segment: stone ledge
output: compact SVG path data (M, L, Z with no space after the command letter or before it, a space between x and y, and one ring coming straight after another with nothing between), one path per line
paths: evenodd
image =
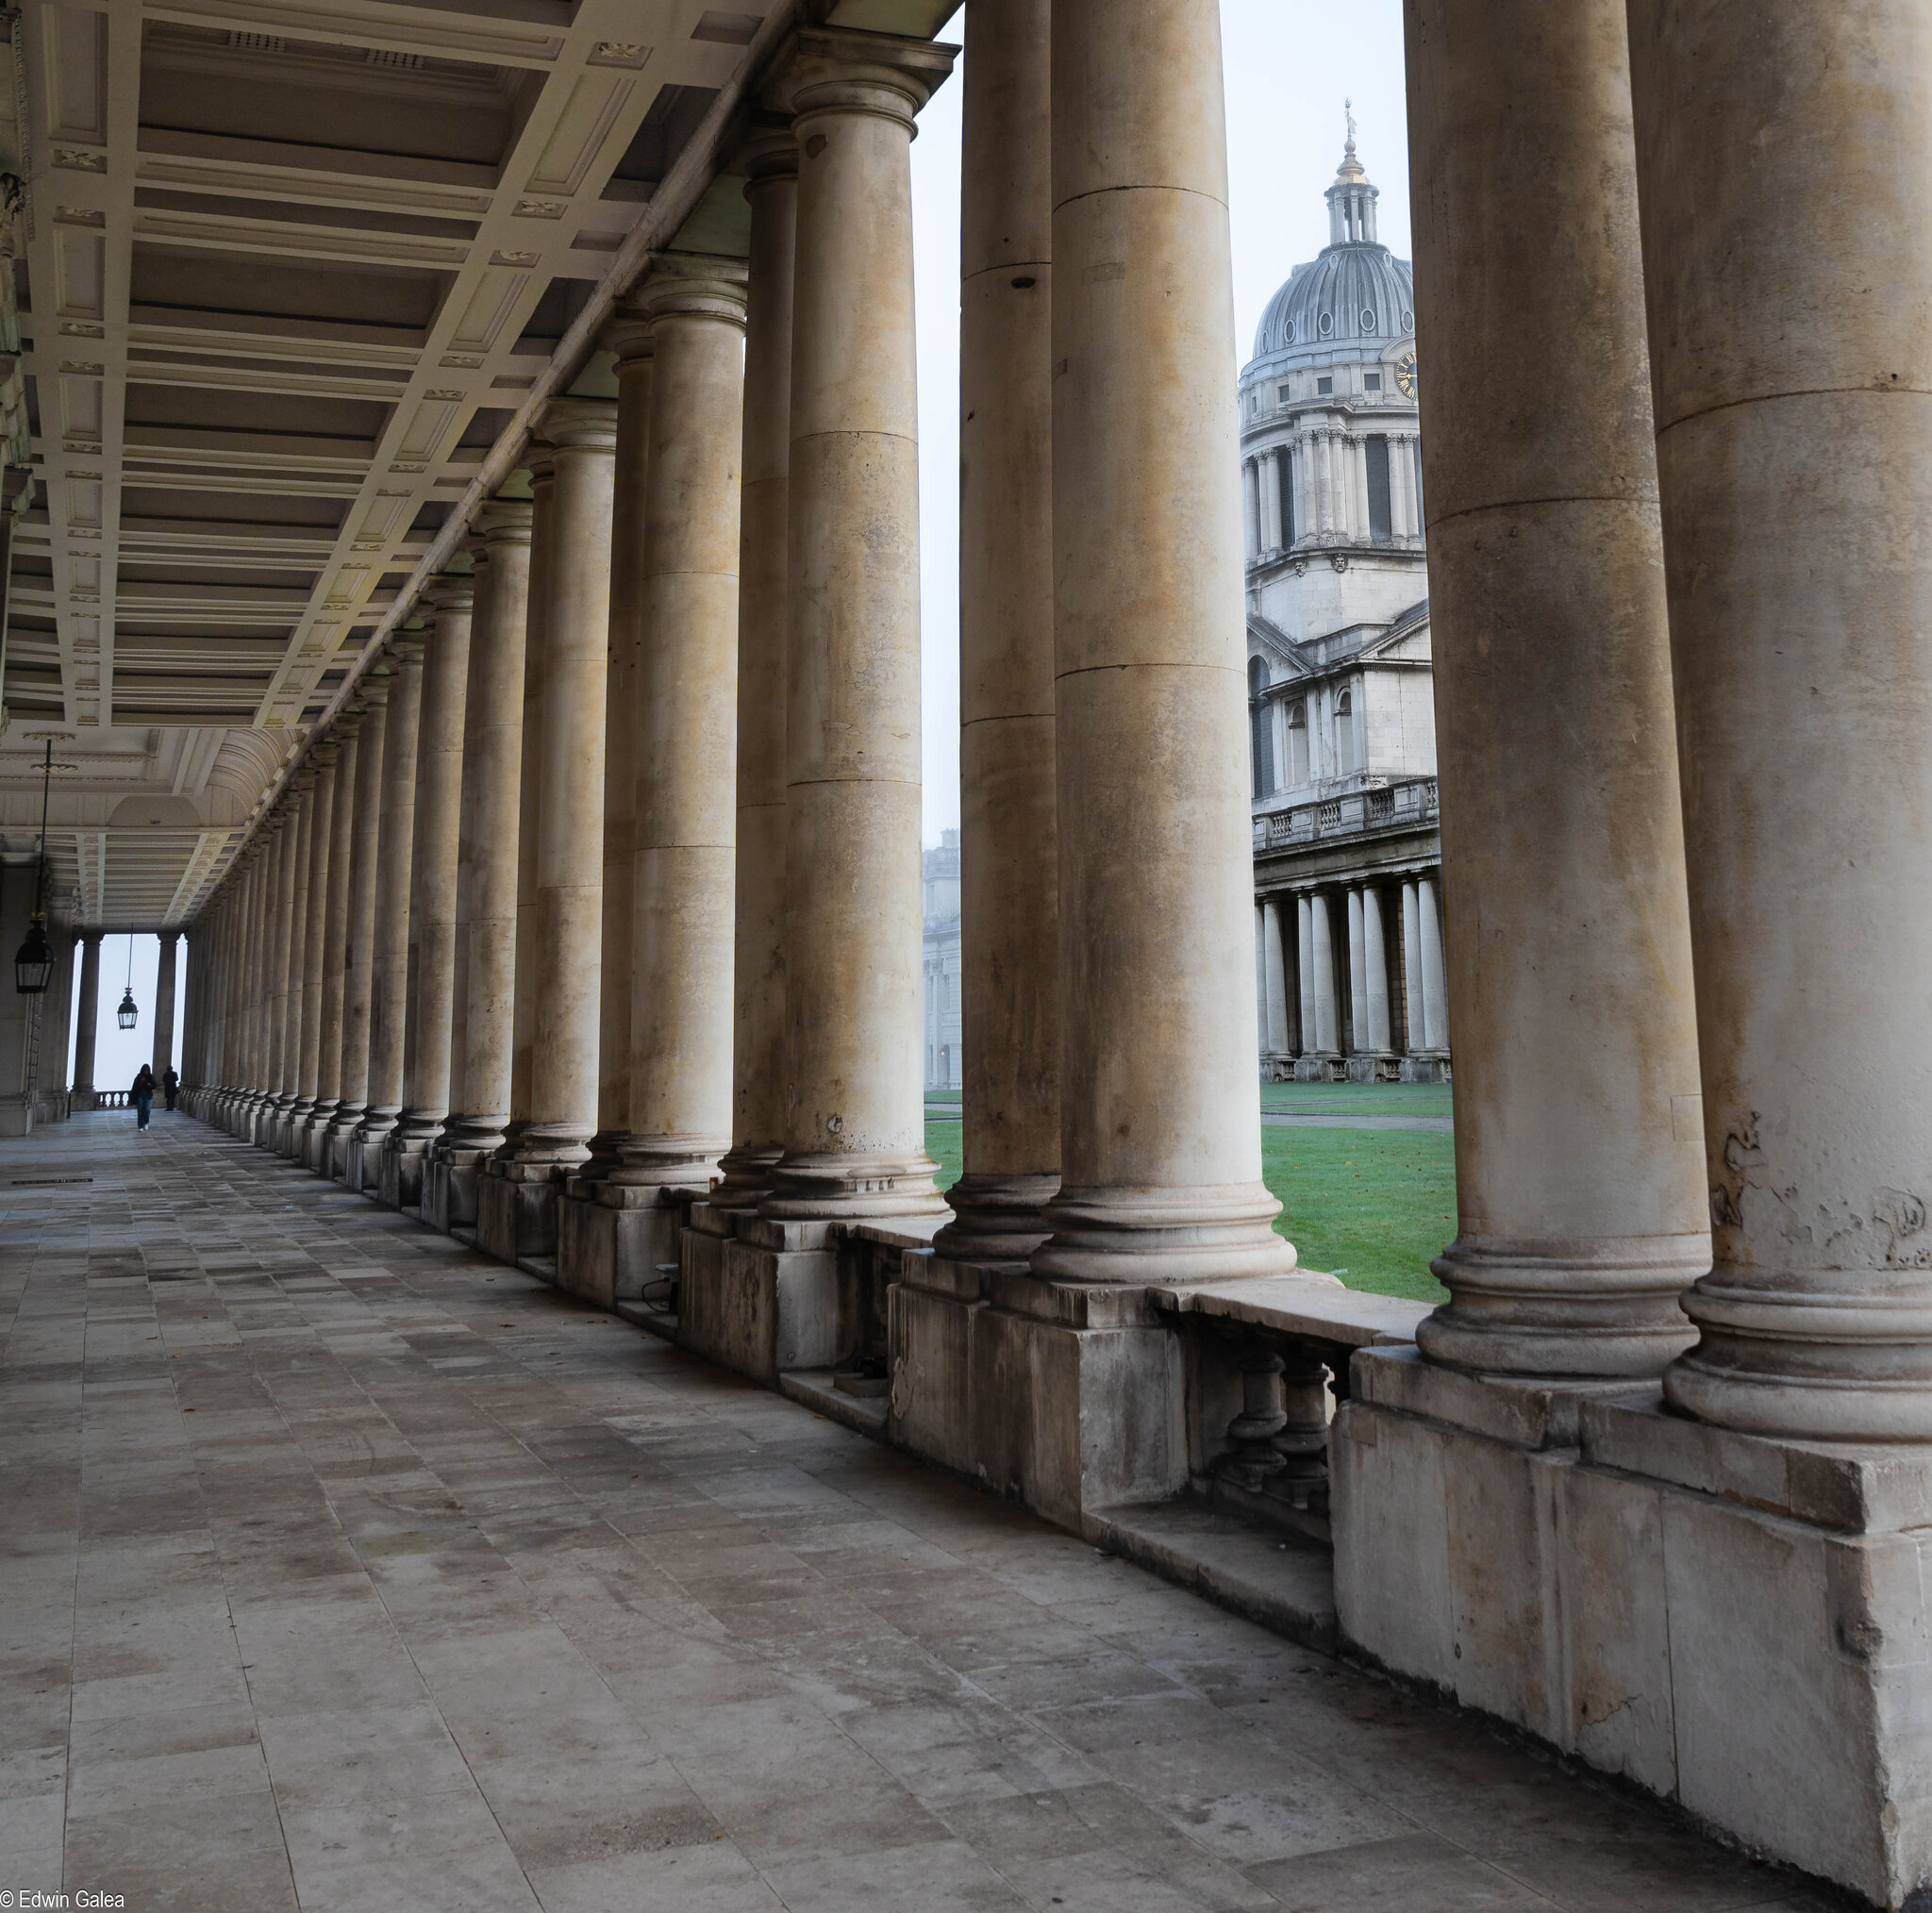
M1414 1344L1416 1325L1432 1312L1432 1305L1353 1291L1328 1279L1304 1275L1282 1275L1149 1290L1149 1299L1155 1308L1176 1313L1191 1313L1274 1329L1286 1334L1357 1348Z
M1351 1393L1356 1400L1533 1451L1577 1448L1585 1404L1608 1398L1655 1398L1657 1387L1628 1380L1576 1382L1476 1375L1430 1364L1412 1346L1358 1348L1351 1365Z
M787 1371L778 1376L779 1391L785 1396L842 1425L875 1439L884 1438L888 1406L886 1397L858 1397L837 1389L832 1370Z
M1110 1506L1089 1512L1081 1522L1085 1538L1248 1620L1318 1651L1334 1654L1339 1644L1332 1560L1326 1550L1189 1499Z

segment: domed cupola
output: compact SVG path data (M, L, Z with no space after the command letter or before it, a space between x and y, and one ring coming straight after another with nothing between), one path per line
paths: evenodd
M1281 360L1333 354L1338 347L1357 346L1374 352L1413 332L1413 274L1411 263L1395 258L1376 238L1376 204L1379 194L1357 158L1352 114L1343 158L1325 196L1330 209L1331 241L1315 261L1297 266L1265 309L1255 341L1255 358Z

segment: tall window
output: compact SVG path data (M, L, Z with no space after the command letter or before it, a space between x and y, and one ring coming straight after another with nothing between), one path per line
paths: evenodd
M1297 788L1308 782L1310 774L1307 721L1306 700L1296 700L1289 708L1288 721L1289 789Z
M1335 740L1338 773L1344 775L1354 773L1359 766L1356 723L1351 690L1344 690L1339 694L1335 708Z
M1391 477L1389 444L1386 435L1373 435L1365 440L1367 487L1371 537L1374 541L1386 542L1391 541Z
M1275 788L1272 710L1264 696L1269 675L1265 660L1257 657L1250 658L1248 670L1251 697L1251 761L1253 795L1257 800L1272 796Z

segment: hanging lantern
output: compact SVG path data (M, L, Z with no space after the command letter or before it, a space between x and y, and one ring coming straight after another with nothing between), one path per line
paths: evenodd
M42 915L37 911L32 916L26 938L15 955L16 992L23 994L45 992L49 988L54 967L54 952L47 935Z
M117 1011L117 1023L122 1030L130 1030L136 1026L138 1018L138 1007L132 995L130 984Z

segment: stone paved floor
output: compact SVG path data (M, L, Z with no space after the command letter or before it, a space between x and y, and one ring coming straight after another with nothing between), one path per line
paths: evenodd
M1086 1908L1120 1913L1278 1907L1431 1913L1558 1906L1594 1913L1691 1913L1834 1905L1690 1835L1659 1813L1258 1630L1004 1506L180 1116L137 1140L130 1117L99 1115L0 1149L0 1888L116 1891L131 1909L545 1908L551 1913Z

